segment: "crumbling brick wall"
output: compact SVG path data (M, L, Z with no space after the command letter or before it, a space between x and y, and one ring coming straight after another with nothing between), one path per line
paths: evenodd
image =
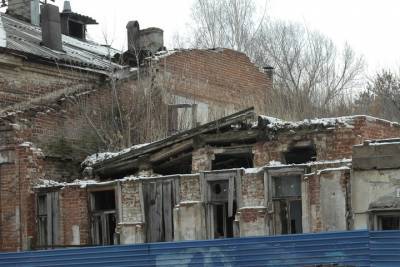
M373 139L392 138L400 136L400 125L383 120L365 116L358 116L353 119L352 125L348 126L339 126L328 128L325 127L312 129L294 130L289 131L285 130L278 132L270 141L261 141L256 143L253 150L254 156L254 166L262 166L267 164L271 161L277 161L284 162L283 153L287 151L292 144L298 141L312 141L316 148L316 160L319 161L325 160L350 159L352 155L352 149L353 145L359 144L368 139Z

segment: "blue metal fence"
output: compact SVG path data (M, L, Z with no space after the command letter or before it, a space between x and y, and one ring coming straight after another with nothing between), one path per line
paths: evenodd
M114 266L118 267L137 266L316 266L320 265L345 266L400 266L400 231L377 232L361 231L350 231L346 232L339 232L263 237L241 238L199 241L129 245L85 248L77 249L67 249L14 253L6 253L0 254L0 266L32 266L36 267L53 266L89 266L104 267Z

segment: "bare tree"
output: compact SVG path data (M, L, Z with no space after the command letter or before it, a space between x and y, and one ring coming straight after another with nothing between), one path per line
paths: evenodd
M260 7L252 0L197 0L194 4L192 12L193 24L194 29L192 38L194 47L221 47L230 48L244 52L257 64L261 66L271 66L275 67L274 88L270 93L268 100L267 109L270 114L288 119L299 119L318 116L338 115L351 112L353 89L359 88L365 63L362 57L357 56L347 43L342 49L338 49L331 39L318 32L308 30L304 25L266 19L265 4L262 16L257 16L256 10Z
M263 30L259 39L259 50L256 60L259 64L272 65L275 69L274 86L281 98L285 98L285 111L289 108L291 115L280 114L297 119L318 116L336 115L338 103L351 100L343 97L352 94L351 90L360 86L365 62L362 57L357 56L347 43L340 51L331 40L318 32L309 30L302 25L283 22L269 22L264 25Z
M400 121L400 79L399 75L389 70L384 69L374 75L374 77L367 83L366 90L360 94L355 102L355 106L356 112L367 114L384 118L393 121Z
M257 7L254 0L196 0L192 8L192 13L193 37L192 46L204 48L214 48L218 47L229 48L246 53L251 56L254 46L254 42L260 31L266 15L266 0L263 14L257 16Z

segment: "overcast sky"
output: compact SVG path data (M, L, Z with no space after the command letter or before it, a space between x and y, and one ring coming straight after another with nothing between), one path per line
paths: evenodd
M325 34L335 41L338 45L342 45L346 41L360 54L364 55L371 72L384 67L388 67L398 70L400 65L400 36L398 32L400 5L400 0L282 0L269 0L267 11L270 17L300 22L306 24L308 28L318 30ZM130 20L138 20L141 28L152 27L158 27L164 29L164 36L167 47L171 48L173 34L177 32L184 34L190 19L190 7L193 0L115 0L111 1L103 0L70 0L73 11L90 16L96 19L101 25L89 27L89 33L95 40L103 42L102 32L107 32L108 38L113 40L113 46L117 48L126 47L126 23ZM56 0L57 4L62 8L63 0ZM261 7L266 0L258 0Z

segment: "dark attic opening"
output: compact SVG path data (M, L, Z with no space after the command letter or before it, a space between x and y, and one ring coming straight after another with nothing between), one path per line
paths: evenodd
M157 162L153 164L153 169L155 173L163 175L183 174L187 174L191 173L192 169L192 151L187 151L163 161Z
M308 141L300 141L302 142L297 142L290 147L287 152L284 152L284 159L286 164L300 164L315 161L317 155L315 146L312 142Z
M250 153L246 153L244 154L235 154L231 155L221 154L217 154L216 153L215 158L212 162L212 170L221 170L225 169L242 168L252 168L253 166L253 155Z
M72 38L73 37L81 39L85 39L85 25L81 23L76 22L71 20L68 21L69 30L69 34Z

